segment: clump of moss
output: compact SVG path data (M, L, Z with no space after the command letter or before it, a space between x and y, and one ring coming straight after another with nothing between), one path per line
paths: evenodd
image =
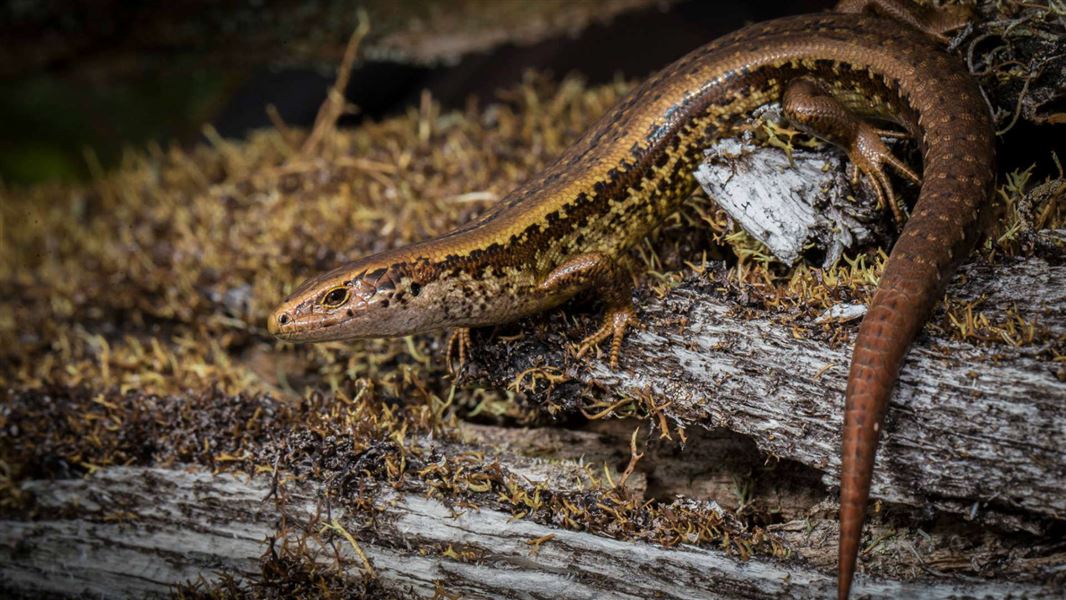
M320 556L321 552L311 553L305 548L296 549L286 544L273 544L261 562L261 570L259 577L238 580L228 573L221 573L217 580L209 581L202 579L178 586L174 591L174 597L183 600L213 600L230 599L234 600L306 598L361 598L387 600L397 600L411 596L385 587L375 578L369 574L353 575L345 571L342 566L332 562L332 557Z
M243 144L213 137L213 145L188 150L155 148L128 157L122 169L87 186L43 187L19 193L7 189L0 212L11 234L1 250L0 279L8 290L0 323L2 396L0 460L7 467L3 496L9 511L33 510L16 491L19 478L73 477L112 465L160 466L186 464L277 478L278 486L318 482L330 501L354 510L372 510L377 492L387 488L511 511L518 517L627 539L719 545L742 554L783 552L760 530L750 532L699 502L652 503L596 476L587 477L580 492L560 492L533 485L499 465L489 453L458 443L456 414L519 416L522 410L500 408L507 396L472 385L456 385L445 375L438 337L296 346L273 341L262 326L268 311L304 277L348 259L432 236L471 219L563 149L628 88L622 83L589 90L575 79L556 84L531 76L522 87L502 96L500 103L447 114L429 101L406 115L325 136L312 157L299 152L296 141L276 131L260 132ZM299 557L271 562L297 579L328 588L366 583L329 579ZM256 594L231 582L224 595ZM185 595L215 592L196 586L182 590Z

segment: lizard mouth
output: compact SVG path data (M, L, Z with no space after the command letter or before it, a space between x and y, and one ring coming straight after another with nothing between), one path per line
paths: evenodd
M285 341L300 342L312 342L340 340L351 336L346 336L336 328L340 321L332 319L319 318L312 321L301 321L295 318L288 311L278 311L267 318L267 329L269 333L278 339Z

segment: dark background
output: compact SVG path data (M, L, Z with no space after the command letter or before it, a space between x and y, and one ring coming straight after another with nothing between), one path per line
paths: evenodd
M151 143L192 145L202 140L204 124L211 124L225 137L241 138L251 129L271 126L265 108L272 103L289 125L309 127L334 77L338 44L352 28L356 3L277 2L261 4L254 0L174 3L157 0L134 1L43 1L0 4L0 76L0 181L15 185L86 179L98 165L107 170L117 164L124 148L140 149ZM561 34L530 44L503 43L463 57L456 65L429 65L393 60L365 60L356 67L346 94L361 112L342 121L347 126L366 118L379 119L417 103L424 88L446 107L462 107L469 99L492 100L497 90L515 85L530 68L560 77L576 72L593 84L617 77L640 78L715 37L754 21L830 8L833 0L716 2L689 0L627 11L603 24L593 23L575 35ZM333 52L317 52L316 44Z

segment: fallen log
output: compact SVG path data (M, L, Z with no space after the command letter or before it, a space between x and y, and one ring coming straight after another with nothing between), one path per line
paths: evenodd
M168 595L177 584L257 577L260 559L276 546L310 532L343 530L348 535L304 537L304 551L323 550L318 561L334 564L353 579L371 576L386 586L413 597L431 597L441 591L467 598L678 598L825 598L834 590L834 575L801 562L753 558L744 562L719 550L690 547L667 548L645 543L631 543L512 518L511 514L489 509L465 510L417 495L390 493L380 497L373 520L337 509L325 512L313 489L288 488L279 503L268 476L251 478L193 470L113 467L79 480L27 481L20 487L35 498L39 518L32 520L5 519L0 525L0 568L7 591L68 594L75 593L121 598ZM1057 590L1030 583L968 579L905 582L860 578L856 591L866 598L1057 597Z
M936 509L1035 532L1066 513L1066 449L1060 444L1066 433L1066 384L1062 364L1051 359L1051 345L1061 344L1066 326L1066 266L1050 260L1034 257L965 268L947 295L959 299L983 298L982 311L992 319L1012 314L1047 331L1048 343L1018 347L1002 344L977 345L952 339L944 332L928 331L920 337L905 364L889 409L873 483L872 497L889 502ZM843 325L852 333L847 343L833 345L813 322L786 322L769 312L739 315L735 301L721 298L712 282L691 278L661 300L643 292L637 304L644 328L627 336L619 370L611 370L602 356L578 363L558 349L572 348L583 332L556 313L549 324L522 323L520 336L508 334L506 342L486 340L474 354L471 372L498 384L520 389L533 403L580 404L592 396L609 399L653 397L670 420L687 427L723 428L748 436L767 455L804 464L821 472L826 485L835 486L839 470L838 450L847 370L855 325ZM554 373L552 384L516 385L524 374L543 370ZM596 313L588 313L582 323L587 332L595 325Z

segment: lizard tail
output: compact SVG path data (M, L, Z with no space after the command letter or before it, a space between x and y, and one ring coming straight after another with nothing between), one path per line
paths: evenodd
M942 296L946 284L972 248L980 229L981 216L994 187L994 141L990 115L976 83L962 73L936 81L925 81L913 90L901 89L901 95L913 111L921 138L923 165L923 185L912 215L890 254L879 286L857 335L847 386L841 460L840 525L838 591L840 600L846 599L853 580L878 441L888 401L907 350ZM944 107L949 100L955 104L947 115L934 116L936 106ZM926 58L930 61L952 61L952 57L936 54ZM945 72L958 73L962 70L945 68Z

